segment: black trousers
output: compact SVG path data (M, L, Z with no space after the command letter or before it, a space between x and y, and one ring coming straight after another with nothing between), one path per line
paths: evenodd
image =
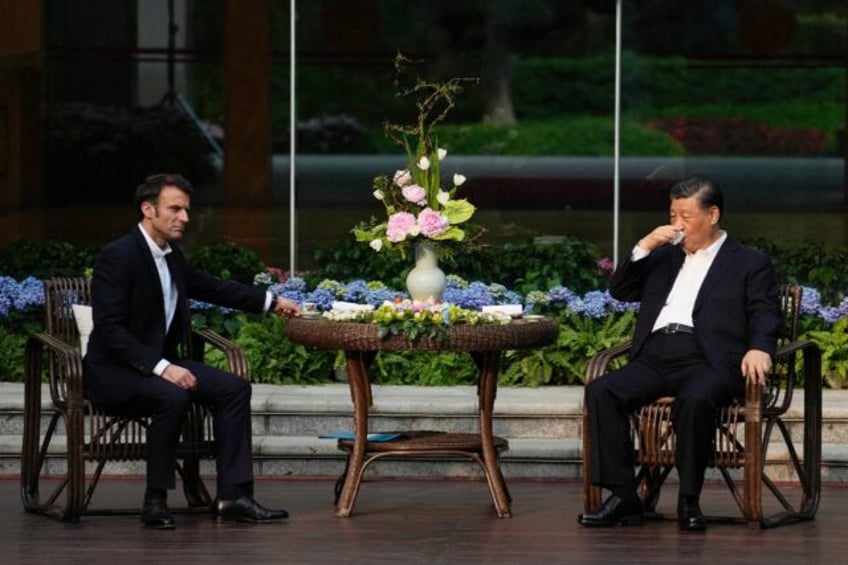
M247 483L253 480L250 417L251 386L249 382L241 378L195 361L179 360L177 364L190 370L197 378L197 388L193 391L186 391L162 378L154 377L143 379L134 397L120 407L114 407L115 412L148 415L151 419L147 434L147 488L170 489L175 488L175 453L185 415L192 401L197 400L209 407L213 418L213 431L216 443L216 465L218 492L229 486Z
M630 432L630 415L639 408L663 396L675 396L672 406L672 422L677 438L675 462L680 481L680 495L699 496L703 484L704 475L714 444L716 418L721 408L744 393L744 381L741 377L732 381L715 373L705 360L692 334L652 334L637 357L624 367L592 381L585 389L591 447L590 478L593 485L611 489L618 487L635 488L633 448Z

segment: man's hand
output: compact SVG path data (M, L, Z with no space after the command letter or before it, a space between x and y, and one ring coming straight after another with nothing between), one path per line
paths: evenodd
M276 297L274 301L272 302L271 311L281 316L290 317L294 316L300 313L301 309L299 305L293 301L282 297Z
M767 377L771 371L772 367L771 355L761 350L751 349L745 355L742 360L741 367L742 375L757 384L764 385Z
M183 367L173 364L169 364L163 372L162 377L182 389L187 390L194 390L197 385L196 377L187 369Z
M651 232L638 241L638 246L647 251L652 251L657 248L667 244L673 243L682 231L671 225L663 225L657 227Z

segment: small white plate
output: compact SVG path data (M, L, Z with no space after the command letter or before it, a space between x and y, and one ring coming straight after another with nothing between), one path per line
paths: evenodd
M309 319L320 318L322 315L322 313L318 311L314 311L316 312L301 312L298 317Z

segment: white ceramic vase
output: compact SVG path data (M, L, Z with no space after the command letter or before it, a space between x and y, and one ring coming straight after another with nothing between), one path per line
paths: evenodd
M438 266L438 245L431 242L420 242L415 245L415 266L410 271L406 279L407 290L413 301L427 301L432 302L441 301L445 290L446 278L445 274Z

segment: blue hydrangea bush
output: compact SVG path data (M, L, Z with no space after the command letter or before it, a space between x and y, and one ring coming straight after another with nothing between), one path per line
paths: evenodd
M506 352L504 359L502 383L527 386L551 384L580 384L590 355L630 337L639 304L616 301L603 289L579 294L564 286L531 291L523 295L500 284L465 280L453 275L448 277L444 301L468 310L479 310L488 305L521 304L525 313L545 314L556 319L562 328L557 343L539 350ZM279 337L284 331L284 322L272 317L252 316L193 301L194 323L211 327L232 338L248 352L253 379L258 382L287 383L323 382L331 378L334 363L332 354L308 350ZM0 375L0 380L19 380L22 373L22 337L41 328L43 313L43 283L32 276L19 281L7 276L0 277L0 367L8 367ZM378 281L352 280L346 282L325 280L310 288L303 278L293 277L280 281L263 272L254 283L297 302L315 302L319 311L328 312L334 301L379 305L408 298L404 291L391 288ZM472 362L464 355L445 353L436 358L432 355L381 353L371 369L376 383L410 383L408 375L418 375L416 384L443 384L472 383L476 375ZM848 314L848 297L835 305L823 303L818 289L805 286L802 307L801 334L826 346L828 332L846 333L840 324ZM843 374L848 355L825 351L826 371ZM838 343L848 343L840 334Z

